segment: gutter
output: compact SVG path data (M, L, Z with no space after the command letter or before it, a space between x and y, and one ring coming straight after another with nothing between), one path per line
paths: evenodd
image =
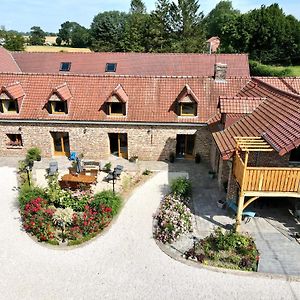
M181 127L203 127L207 126L207 123L201 123L197 124L193 123L169 123L165 122L161 123L157 122L129 122L107 121L85 121L77 120L79 121L73 120L38 120L15 119L1 119L0 124L3 123L12 124L10 123L19 124L24 124L28 123L37 124L47 124L68 125L66 124L75 125L115 125L120 126L118 125L127 126L160 126Z

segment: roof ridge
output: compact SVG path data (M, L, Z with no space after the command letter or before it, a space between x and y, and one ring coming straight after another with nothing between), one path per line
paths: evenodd
M248 56L248 54L246 53L215 53L211 54L207 53L196 53L170 52L166 53L150 52L93 52L95 51L87 52L82 52L78 51L70 52L51 52L35 51L29 52L31 51L10 51L10 53L25 54L52 54L56 55L61 54L86 54L99 55L103 54L122 55L142 55L161 56L165 56L169 55L180 56L180 55L187 56L236 56Z
M213 80L213 76L202 75L138 75L110 74L93 74L71 73L42 73L24 72L18 73L20 72L0 72L0 75L4 75L35 76L43 76L64 77L102 77L123 78L172 78L183 79L187 78L204 79L208 78ZM226 80L235 79L248 79L251 77L247 76L231 76L226 78Z

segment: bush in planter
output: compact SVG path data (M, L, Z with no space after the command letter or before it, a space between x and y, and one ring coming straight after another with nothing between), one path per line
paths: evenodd
M184 205L176 196L170 194L165 197L162 202L158 212L154 217L156 224L154 230L154 237L158 240L164 243L170 243L178 239L180 235L192 231L192 216L189 208Z
M187 179L184 177L178 177L171 182L171 191L173 194L183 198L187 198L191 196L192 190L192 188L191 181Z
M41 159L41 150L39 148L35 147L31 148L27 151L26 160L29 161L40 161Z
M112 215L114 216L118 213L120 209L122 204L122 200L120 196L118 194L114 194L112 190L104 190L104 191L97 193L94 195L94 199L91 201L90 206L97 211L102 210L100 209L104 206L108 207L112 209Z

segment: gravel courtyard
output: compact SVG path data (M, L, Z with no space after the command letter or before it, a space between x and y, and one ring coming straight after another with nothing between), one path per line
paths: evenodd
M289 282L283 279L272 279L259 276L227 274L189 266L176 261L170 258L159 249L152 237L152 216L157 208L165 186L168 182L168 174L165 170L156 175L144 185L138 188L126 204L117 220L105 234L80 247L66 250L60 250L34 242L21 228L16 199L16 193L13 189L16 184L15 168L1 167L0 172L0 262L1 269L0 276L0 299L242 299L300 299L300 282Z

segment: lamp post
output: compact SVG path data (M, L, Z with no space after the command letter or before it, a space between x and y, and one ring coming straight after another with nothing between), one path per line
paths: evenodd
M114 178L112 178L113 182L113 192L115 195L115 173L116 169L115 167L112 173L112 177Z
M31 170L32 172L33 162L31 161L29 161L27 166L26 167L27 178L29 186L31 186L30 175Z

